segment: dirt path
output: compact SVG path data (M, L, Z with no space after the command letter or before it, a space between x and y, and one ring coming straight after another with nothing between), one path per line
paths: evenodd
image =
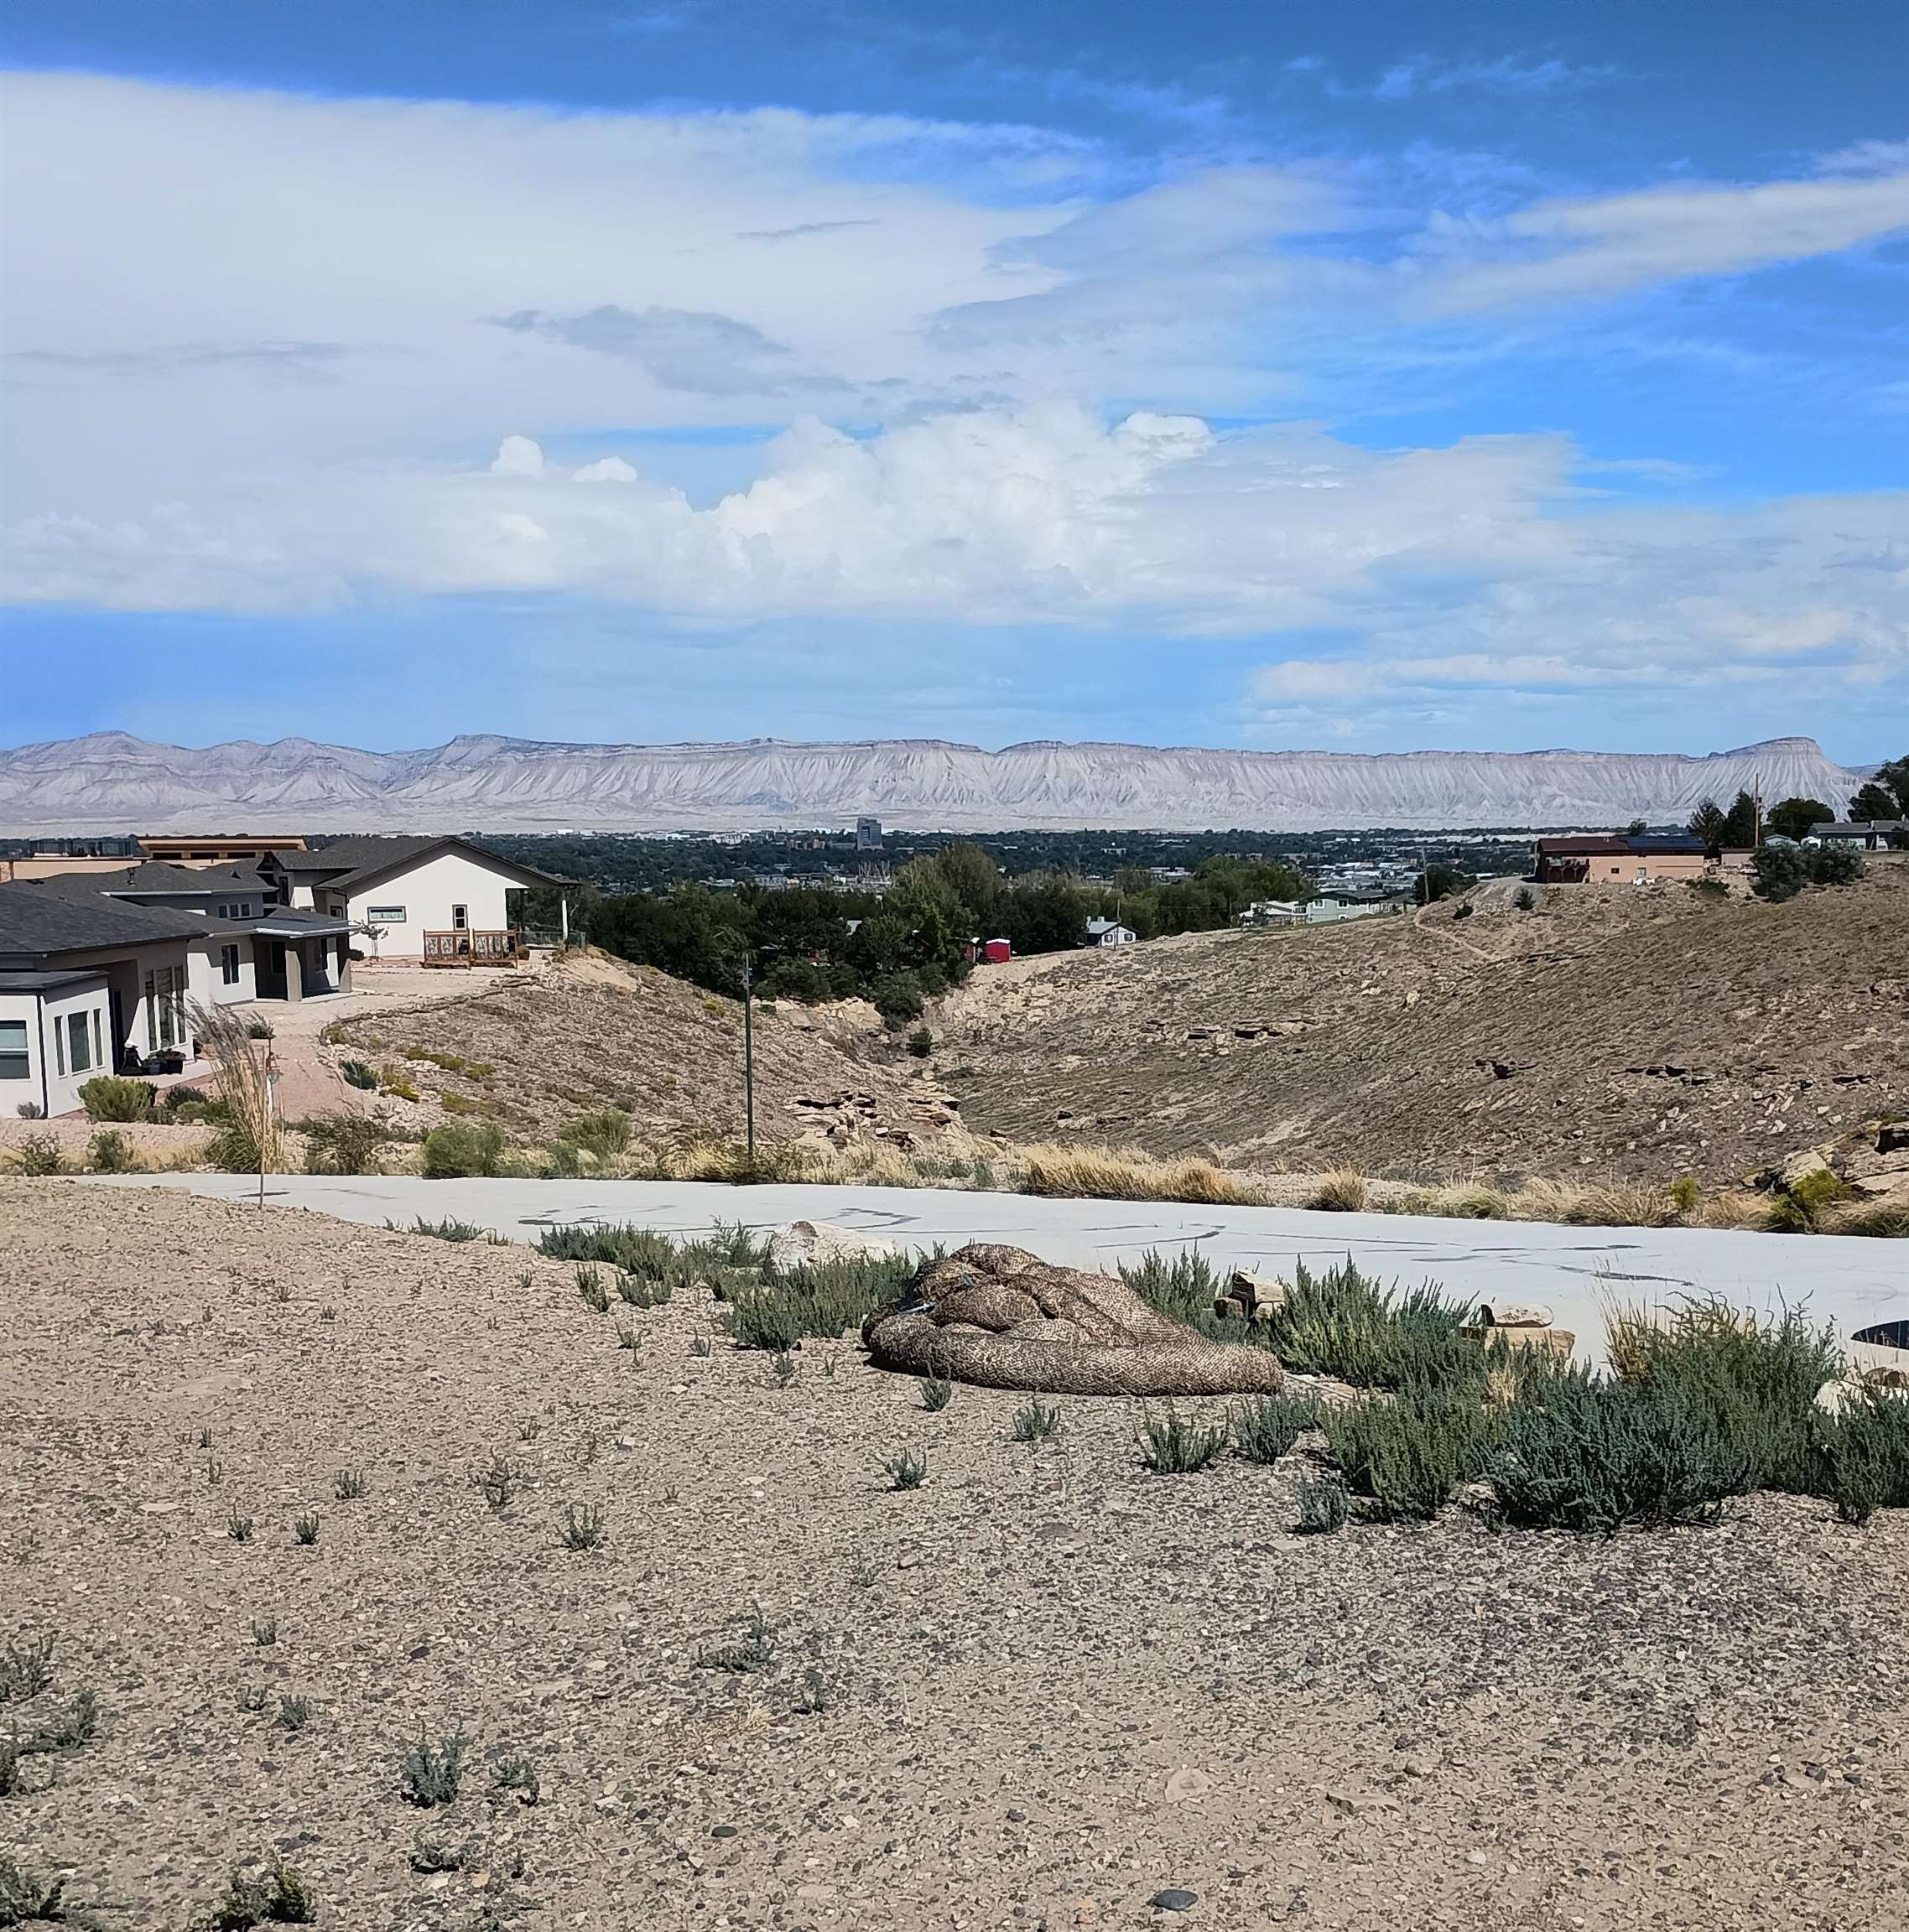
M1039 1452L1010 1441L1014 1398L965 1389L937 1415L845 1344L805 1347L789 1386L717 1337L706 1298L593 1315L566 1268L504 1250L142 1191L0 1182L0 1551L8 1640L53 1635L53 1684L5 1712L23 1727L52 1725L83 1690L98 1697L91 1742L25 1761L20 1791L0 1800L0 1845L127 1932L174 1932L218 1899L233 1860L282 1854L316 1890L323 1925L357 1932L756 1928L1301 1926L1323 1932L1630 1932L1640 1926L1869 1932L1909 1915L1909 1519L1849 1530L1809 1502L1759 1498L1714 1530L1595 1541L1485 1533L1461 1514L1423 1530L1291 1535L1303 1456L1271 1471L1233 1460L1182 1479L1142 1473L1126 1405L1075 1401ZM469 1739L455 1801L427 1812L400 1795L397 1767L419 1732ZM602 1546L573 1553L557 1532L570 1504L603 1511ZM897 1494L881 1469L905 1445L927 1450L928 1483ZM539 1803L497 1782L507 1758L534 1764ZM1197 1895L1183 1916L1148 1903L1169 1888ZM339 1471L362 1471L367 1494L340 1501Z

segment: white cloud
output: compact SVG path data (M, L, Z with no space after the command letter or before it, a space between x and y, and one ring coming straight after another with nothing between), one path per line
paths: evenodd
M1272 712L1485 688L1508 693L1781 673L1802 657L1833 678L1900 678L1909 655L1904 501L1887 495L1639 512L1600 501L1558 436L1475 436L1442 448L1370 450L1309 426L1220 435L1202 418L1302 388L1309 366L1361 364L1382 341L1417 354L1423 315L1495 314L1846 248L1909 222L1909 165L1876 143L1803 180L1544 201L1485 219L1390 205L1358 167L1220 166L1132 186L1084 143L1027 131L779 112L630 115L297 97L34 74L9 88L13 150L0 327L13 355L8 470L12 595L136 610L324 609L396 595L550 592L715 620L860 614L1141 628L1267 640L1257 701ZM662 432L788 422L746 485L696 500L644 473L641 443L602 456L616 426ZM1469 190L1407 170L1413 192L1464 199ZM792 411L836 408L857 434Z

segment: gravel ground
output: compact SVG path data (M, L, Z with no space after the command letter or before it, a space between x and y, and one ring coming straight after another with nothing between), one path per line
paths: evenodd
M173 1194L6 1180L0 1202L0 1639L54 1635L52 1685L0 1709L0 1729L41 1726L90 1688L101 1713L91 1743L23 1761L20 1792L0 1800L0 1844L112 1927L178 1932L218 1898L232 1862L282 1854L315 1889L322 1924L341 1929L1106 1927L1822 1928L1898 1927L1909 1911L1909 1514L1849 1530L1814 1502L1756 1498L1715 1530L1589 1541L1488 1532L1461 1511L1428 1530L1290 1535L1304 1450L1272 1472L1232 1459L1183 1478L1142 1472L1126 1405L1071 1401L1057 1441L1037 1452L1007 1439L1017 1398L965 1389L937 1415L844 1343L806 1348L791 1385L720 1340L706 1298L592 1314L567 1269L507 1246L462 1245ZM460 1795L429 1811L403 1800L397 1767L419 1727L471 1740ZM569 1503L601 1506L606 1541L573 1554L556 1530ZM891 1493L881 1464L906 1445L927 1448L926 1486ZM496 1764L514 1753L533 1761L540 1801L496 1787ZM514 1465L512 1500L493 1510L474 1478L497 1457ZM752 1604L767 1627L766 1668L742 1665ZM275 1721L284 1696L309 1700L302 1730ZM339 1501L335 1473L356 1468L369 1493ZM430 1873L420 1839L463 1861ZM305 1509L321 1518L311 1547L292 1531Z

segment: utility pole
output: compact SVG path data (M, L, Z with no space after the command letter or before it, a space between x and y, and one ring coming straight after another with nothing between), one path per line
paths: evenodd
M746 943L742 955L746 1103L746 1138L748 1161L752 1171L755 1154L755 1130L753 1090L752 1022L752 977L751 949Z

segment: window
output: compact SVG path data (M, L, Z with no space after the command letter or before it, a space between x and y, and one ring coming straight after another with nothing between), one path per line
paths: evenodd
M238 984L241 976L240 948L237 943L226 943L221 947L221 969L222 983L228 986Z
M71 1072L76 1074L88 1071L93 1063L91 1050L91 1013L81 1011L65 1015Z
M217 917L231 918L242 918L252 917L252 906L249 901L220 901L215 908Z
M23 1080L31 1078L28 1043L28 1023L23 1020L0 1020L0 1081Z
M454 929L460 932L468 928L468 912L466 905L455 904L450 907Z
M368 923L384 926L400 925L407 923L407 909L403 905L393 906L373 906L367 908L367 917Z

